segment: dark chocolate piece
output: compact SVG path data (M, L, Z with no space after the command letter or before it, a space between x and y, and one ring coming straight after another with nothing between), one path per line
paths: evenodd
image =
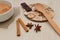
M25 3L21 3L21 6L28 12L33 10Z

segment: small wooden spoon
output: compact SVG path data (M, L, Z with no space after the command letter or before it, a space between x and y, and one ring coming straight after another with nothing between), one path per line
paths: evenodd
M44 6L42 4L38 3L35 5L35 8L39 11L43 13L43 14L46 18L52 27L57 33L58 34L60 35L60 29L56 23L52 20L50 15L47 14L49 13L44 10Z

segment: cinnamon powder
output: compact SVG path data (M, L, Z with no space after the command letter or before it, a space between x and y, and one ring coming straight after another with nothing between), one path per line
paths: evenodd
M10 6L6 4L0 3L0 14L2 14L7 11L11 8Z

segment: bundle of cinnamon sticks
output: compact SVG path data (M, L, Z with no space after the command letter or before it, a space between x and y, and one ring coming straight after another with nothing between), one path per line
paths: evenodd
M20 36L21 35L21 32L20 32L20 25L22 26L23 29L27 32L29 31L26 25L24 24L24 22L21 20L21 18L18 18L18 20L16 21L16 27L17 27L17 36ZM19 24L21 24L19 25Z

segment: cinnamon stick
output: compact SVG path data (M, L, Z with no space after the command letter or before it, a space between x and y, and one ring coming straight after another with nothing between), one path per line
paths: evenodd
M20 30L19 21L17 19L16 23L17 31L17 36L18 36L22 35L20 34Z
M29 31L27 27L21 19L22 18L18 18L19 22L22 26L25 31L28 32Z

